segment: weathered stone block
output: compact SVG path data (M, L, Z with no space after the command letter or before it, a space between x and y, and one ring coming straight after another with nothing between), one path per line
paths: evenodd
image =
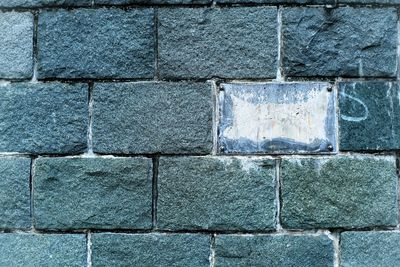
M395 158L391 157L367 156L360 157L340 156L332 158L317 158L283 159L281 166L282 188L282 201L281 222L284 227L297 229L318 228L360 228L380 226L395 226L397 222L397 180Z
M326 235L312 236L305 235L301 236L275 235L252 236L228 235L217 235L215 247L215 266L220 267L224 266L228 267L233 266L321 266L333 266L334 257L333 252L334 251L332 242Z
M162 77L195 78L215 77L238 78L254 77L259 78L275 77L277 72L277 8L266 8L196 9L180 8L178 9L163 9L159 11L159 72Z
M13 83L0 86L0 151L7 152L25 152L35 154L55 154L76 153L84 151L87 145L88 110L87 103L88 90L87 85L79 84L74 85L61 83Z
M210 266L209 258L210 256L210 237L206 235L186 234L94 234L92 237L92 258L93 266L141 266L145 267L164 266L193 266L206 267Z
M222 230L260 230L271 229L275 227L275 163L271 159L261 158L262 159L215 157L178 157L176 158L160 158L159 167L157 218L157 227L162 229L181 230L205 229Z
M346 7L334 9L312 8L287 8L283 10L282 25L283 51L282 57L284 74L288 76L318 76L371 77L396 77L397 10L393 8L378 9L374 8L354 8Z
M90 6L91 4L91 0L0 0L0 7L24 7L22 8L49 6Z
M94 90L93 141L94 151L100 153L117 153L121 154L136 153L210 153L212 148L212 91L211 84L205 83L116 83L96 84Z
M81 229L85 228L108 229L142 229L151 227L152 193L152 173L151 160L144 158L39 158L36 163L34 186L34 209L36 227L40 229Z
M398 244L400 243L400 234L397 232L345 232L341 234L340 250L341 266L344 267L360 266L367 267L377 267L400 266L400 248Z
M230 153L311 153L332 152L336 151L336 96L335 91L329 83L273 83L245 84L234 83L230 84L222 84L224 91L220 91L220 102L219 146L221 152Z
M400 106L398 98L400 91L397 83L385 82L354 82L350 83L339 83L339 99L340 117L339 121L340 137L340 150L383 150L398 149L400 146L400 123L398 119L400 112Z
M28 12L2 12L0 15L0 73L0 78L8 78L17 79L28 78L32 76L33 72L33 15Z
M63 266L80 267L86 265L86 242L85 235L77 234L39 234L12 233L8 234L0 234L0 266L39 266L44 267Z
M30 175L30 166L31 160L28 158L6 157L0 157L0 228L28 228L31 226L30 211L30 187L29 183Z
M38 64L38 78L152 78L154 74L154 13L152 9L131 9L127 10L117 9L77 9L71 10L43 11L39 17L39 26L38 43L39 47Z

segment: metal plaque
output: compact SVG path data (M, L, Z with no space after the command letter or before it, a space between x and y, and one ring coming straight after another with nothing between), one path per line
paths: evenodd
M337 151L336 138L336 105L335 101L336 90L330 83L318 83L240 83L222 84L219 99L219 150L223 153L255 153L278 154L311 153L333 153Z

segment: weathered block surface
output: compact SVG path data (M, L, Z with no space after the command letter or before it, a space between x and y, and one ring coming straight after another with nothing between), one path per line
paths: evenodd
M400 106L398 97L400 93L399 87L397 83L383 82L362 82L360 83L355 82L351 83L339 83L339 100L340 118L339 122L340 136L340 150L383 150L398 149L400 146L400 123L398 119L400 114Z
M26 12L17 13L15 12L2 13L0 15L0 72L0 78L12 78L16 79L21 78L28 78L32 76L33 72L33 14Z
M118 153L122 154L131 153L210 153L212 146L212 91L211 84L205 83L166 83L136 83L96 84L94 90L93 141L94 151L100 153Z
M79 84L74 85L59 83L12 83L6 85L0 86L0 151L5 152L24 152L36 154L44 153L51 154L77 153L85 150L87 141L88 110L87 105L87 85Z
M333 246L332 242L328 237L323 235L317 236L296 236L276 235L254 236L224 235L219 235L216 237L215 252L215 266L220 267L224 266L228 267L233 266L333 266Z
M91 0L0 0L0 7L31 7L50 6L90 6L91 4Z
M37 266L46 267L63 266L80 267L86 265L86 242L85 235L75 234L32 234L15 233L11 234L0 234L0 266Z
M34 186L35 193L34 198L36 227L40 229L80 229L87 228L110 229L142 229L151 227L152 185L152 174L151 159L141 158L39 158L36 163Z
M154 74L154 13L152 9L131 9L127 10L117 9L78 9L74 10L43 11L39 17L39 28L38 43L39 47L38 64L39 78L47 78L51 77L66 78L152 78Z
M351 267L355 266L372 267L400 266L400 249L399 245L400 241L400 234L397 232L345 232L341 234L340 250L341 252L340 258L341 258L341 267Z
M30 211L30 188L29 184L30 172L30 164L31 160L29 158L1 157L0 162L0 228L28 228L31 226Z
M277 9L271 8L195 9L165 9L159 10L159 72L162 77L195 78L214 77L239 78L254 77L258 78L265 77L275 77L277 72Z
M282 21L283 53L283 65L284 73L288 76L312 76L383 77L396 77L396 66L397 14L394 8L377 9L367 8L351 8L347 7L335 9L311 8L284 8Z
M314 159L310 158L294 159L283 159L281 166L282 188L282 226L289 228L303 229L312 228L333 228L337 227L354 228L381 226L395 226L397 222L397 199L396 195L397 185L396 166L394 158L377 156L351 157L340 156L333 158Z
M335 103L336 95L329 83L273 83L245 84L234 83L230 84L222 84L224 91L220 92L220 102L219 146L221 152L230 153L316 153L336 151L336 107Z
M92 260L93 266L141 266L145 267L162 266L182 267L187 266L193 266L206 267L210 266L209 260L210 252L210 237L206 235L184 234L94 234L92 237Z
M221 157L180 157L178 158L161 158L159 164L157 220L157 227L163 229L208 229L231 230L261 230L275 228L275 179L274 162L270 159L231 158Z

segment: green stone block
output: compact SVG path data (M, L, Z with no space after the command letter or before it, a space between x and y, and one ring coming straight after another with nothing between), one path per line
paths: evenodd
M151 159L143 158L39 158L36 163L34 185L34 204L35 226L39 229L132 229L146 229L151 228L152 194L152 164Z
M277 8L250 7L246 8L181 8L159 9L158 42L159 46L159 73L162 78L209 78L213 77L236 78L270 78L276 76L277 70L278 39L277 34Z
M30 228L31 224L30 211L30 168L31 160L28 158L6 157L0 157L0 228Z
M256 266L272 266L277 267L296 266L300 267L307 266L320 267L333 266L334 258L333 242L325 235L312 236L304 235L301 236L285 235L217 235L215 243L215 267L228 267L235 266L239 267Z
M397 22L397 11L393 8L363 8L341 7L333 9L321 8L297 7L295 8L284 8L282 16L282 39L283 43L282 54L283 71L285 76L312 77L396 77Z
M87 258L87 248L85 235L79 234L37 234L15 233L8 234L0 234L0 266L25 267L51 267L58 266L79 267L86 266Z
M317 228L350 228L383 227L395 226L397 222L397 179L395 158L382 156L340 156L329 158L314 158L283 159L281 166L282 198L281 222L284 228L304 229Z
M387 82L349 82L349 83L339 83L339 102L340 116L339 120L340 142L340 149L353 151L358 150L362 151L371 150L391 150L400 148L400 121L398 120L400 113L400 106L398 98L400 91L397 83Z
M185 154L190 153L207 154L211 152L213 142L212 135L212 116L213 108L211 83L176 83L162 82L160 83L115 83L95 84L93 95L94 101L93 128L93 150L98 153L107 154L111 153L126 154L151 153L174 154Z
M210 237L206 235L190 234L113 234L102 233L100 234L93 234L92 239L92 260L93 266L133 266L150 267L159 266L182 267L190 266L197 267L210 267L209 259L210 255Z
M159 165L157 219L157 227L162 229L175 230L194 230L198 229L217 230L244 230L248 231L272 229L275 227L275 215L276 211L275 198L275 164L273 160L264 158L250 159L252 158L222 157L169 157L160 159Z
M387 232L377 231L375 232L345 232L341 234L340 249L340 262L342 267L379 267L400 266L400 232Z

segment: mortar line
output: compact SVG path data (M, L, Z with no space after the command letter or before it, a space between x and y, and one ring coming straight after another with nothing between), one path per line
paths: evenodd
M282 65L283 67L282 60L283 43L282 34L282 7L280 6L278 6L277 15L277 34L278 42L277 61L277 70L276 81L284 81L285 79L283 76L283 70Z
M334 267L340 267L340 233L338 232L333 232L327 231L326 234L327 235L329 239L331 239L333 243L334 261Z
M343 233L344 232L356 232L360 233L373 231L381 233L400 233L400 229L396 227L368 227L366 228L329 228L323 229L319 228L309 229L285 229L280 232L273 230L247 231L229 230L213 230L201 229L193 230L195 229L177 230L155 229L105 229L93 228L71 229L67 230L63 229L17 229L1 228L0 233L25 233L48 234L71 234L80 235L85 234L89 231L94 234L101 233L126 234L169 234L173 235L178 234L199 234L209 236L212 234L217 235L240 236L315 236L319 236L331 232Z
M125 154L117 153L93 153L92 157L105 158L119 158L142 157L151 158L159 156L168 157L211 157L215 156L220 157L240 157L263 158L279 159L280 158L334 158L338 156L357 157L370 157L374 156L379 157L397 157L396 151L388 150L384 151L339 151L336 153L326 153L314 154L310 153L296 154L270 154L264 153L252 154L248 153L244 154L226 153L228 154L220 153L213 155L209 153L184 153L186 154L178 153L175 154L171 153L129 153ZM36 157L55 158L59 157L72 158L83 158L88 157L88 152L75 153L55 154L41 153L39 154L12 152L0 152L0 157Z
M92 249L91 234L90 229L87 233L86 237L87 241L87 267L92 267Z
M182 78L172 77L164 77L158 80L154 80L154 78L109 78L105 77L93 78L59 78L49 77L47 78L38 79L38 82L43 83L50 83L54 82L63 83L139 83L137 84L144 83L175 82L182 82L205 83L209 82L212 78L211 77L205 78L200 78L186 77ZM285 77L284 83L301 83L324 82L328 82L332 83L337 80L343 82L366 82L370 81L393 82L397 81L397 77L340 77L304 76L292 77ZM245 77L238 79L219 77L218 80L222 83L277 83L276 79L272 77L268 78L263 78ZM1 78L0 83L22 83L32 81L32 79Z
M152 229L157 229L157 211L158 191L158 170L159 162L159 158L158 156L152 159L152 171L153 169L152 178Z
M88 88L88 121L87 140L87 154L91 156L94 156L93 149L93 109L94 102L93 97L93 93L94 87L93 83L89 83Z
M211 234L210 239L210 255L209 259L210 263L210 267L214 267L215 265L215 244L216 234Z
M35 173L36 161L36 157L32 157L31 159L30 170L29 180L30 194L30 213L31 225L31 229L34 230L35 226L34 206L34 185Z
M275 195L276 203L276 228L278 232L283 231L283 229L281 225L281 203L282 199L281 194L281 190L282 186L281 181L281 176L280 172L281 164L281 159L279 158L275 160L275 174L276 186L276 197Z
M33 51L32 56L33 64L32 69L33 67L33 74L31 80L32 83L37 83L38 81L37 77L38 69L38 55L39 51L38 44L38 30L39 16L37 12L33 12Z

